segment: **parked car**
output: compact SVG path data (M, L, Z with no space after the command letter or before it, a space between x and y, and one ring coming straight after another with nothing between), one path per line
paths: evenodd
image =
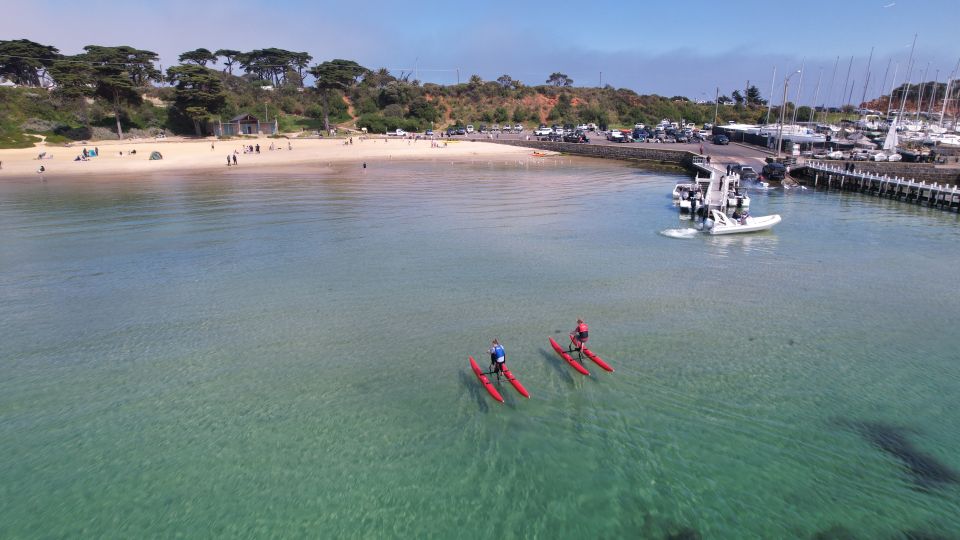
M474 133L474 126L472 125L467 125L466 128L466 133Z
M394 136L403 137L407 135L407 133L403 129L397 128L395 131L386 133L390 136Z
M842 160L847 158L845 157L847 157L845 153L841 151L833 151L828 153L826 157L829 159L836 160Z
M768 163L763 168L760 175L766 180L783 180L786 175L786 168L783 164L777 163Z
M715 135L713 138L713 144L718 145L728 145L730 141L728 137L724 135Z
M606 139L612 142L625 142L623 135L623 133L617 130L611 130Z
M757 180L759 176L755 170L751 167L747 166L742 166L739 171L739 175L742 180Z
M455 134L458 135L465 135L468 133L467 132L466 128L462 127L457 127L456 130Z
M501 129L500 128L499 124L495 124L491 127L490 132L493 133L499 133Z
M541 136L545 136L549 135L553 133L552 129L544 125L540 125L534 132L534 135L539 137Z
M689 142L689 140L688 136L683 133L678 133L675 137L675 141L678 143L685 143Z
M852 161L867 161L871 158L870 154L863 152L859 152L861 153L856 153L851 156Z
M435 134L433 130L431 129L427 129L424 134L425 136L429 137L433 137Z
M563 135L563 142L580 143L588 143L589 141L585 131L578 130L574 133Z
M478 129L479 133L484 134L488 132L489 131L487 126L485 124L481 124Z
M524 127L520 124L519 123L514 126L514 131L517 133L522 133L524 129Z
M648 138L649 134L642 128L634 128L632 132L632 136L634 140L640 141L644 141Z

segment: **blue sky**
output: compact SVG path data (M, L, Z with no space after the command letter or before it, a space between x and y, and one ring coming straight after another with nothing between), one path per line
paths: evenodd
M640 92L711 100L717 86L724 95L748 82L757 85L765 97L770 94L772 69L777 68L776 96L782 92L783 75L804 67L803 79L791 78L791 100L800 86L800 103L812 102L821 70L820 103L827 92L836 58L840 57L830 102L839 103L846 82L857 100L862 95L869 53L874 48L867 96L877 96L886 72L886 93L898 63L897 84L904 82L913 34L918 34L912 81L919 82L929 61L928 79L946 80L960 57L960 4L957 0L741 1L570 1L532 2L496 0L481 2L426 1L388 2L375 0L326 2L267 0L172 0L152 2L33 0L9 5L0 24L0 38L25 38L56 46L69 55L88 44L129 45L158 52L164 67L174 64L179 53L199 47L247 50L272 46L311 53L316 62L334 58L352 59L370 68L418 69L421 81L449 83L477 74L490 81L505 73L528 84L542 84L554 70L568 74L578 86L612 85ZM847 69L852 55L854 59L848 82Z

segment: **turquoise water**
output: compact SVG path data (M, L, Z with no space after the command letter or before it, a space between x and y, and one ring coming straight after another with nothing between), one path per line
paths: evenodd
M960 532L960 433L958 352L960 224L956 215L848 194L773 191L753 194L752 213L784 216L774 231L739 237L673 239L661 232L686 226L670 205L669 190L682 175L607 161L522 159L452 163L383 162L319 172L302 169L167 175L117 181L7 182L0 192L0 537L653 538L810 538L819 533L856 538L894 538L912 531L949 536ZM504 342L513 371L533 395L528 401L503 383L504 405L491 400L468 369L467 354L485 364L485 350L493 336ZM581 315L590 323L593 348L617 369L611 375L586 362L592 377L578 375L549 349L547 337L563 338Z

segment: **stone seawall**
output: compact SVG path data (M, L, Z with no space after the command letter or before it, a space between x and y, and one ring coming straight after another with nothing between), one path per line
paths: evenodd
M638 146L612 145L602 145L556 142L540 141L503 140L483 141L541 150L561 152L567 154L612 159L647 161L687 168L693 170L692 158L697 154L686 151L660 149Z
M921 182L934 183L950 185L960 185L960 169L953 167L949 168L939 167L933 164L921 163L883 162L857 161L853 162L843 161L827 161L826 164L838 167L842 170L847 164L852 163L855 170L892 177L898 177ZM802 166L791 169L791 176L813 179L812 173Z

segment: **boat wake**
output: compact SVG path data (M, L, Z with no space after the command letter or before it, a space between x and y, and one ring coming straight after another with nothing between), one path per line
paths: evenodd
M673 228L660 231L661 235L671 238L682 239L692 239L700 233L697 229L691 228Z

